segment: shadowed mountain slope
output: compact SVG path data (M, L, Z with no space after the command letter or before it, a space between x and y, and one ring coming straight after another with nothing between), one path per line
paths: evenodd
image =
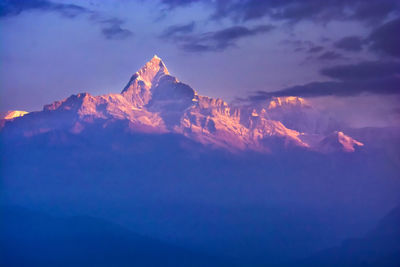
M297 264L301 266L380 266L395 267L400 265L400 206L397 206L387 215L380 221L376 227L367 233L364 237L355 239L349 239L344 241L341 246L325 250L314 255L303 262Z
M233 263L228 263L206 254L193 252L176 246L134 233L118 225L99 219L85 216L63 217L56 217L16 207L0 207L1 219L0 227L0 265L5 266L232 266Z

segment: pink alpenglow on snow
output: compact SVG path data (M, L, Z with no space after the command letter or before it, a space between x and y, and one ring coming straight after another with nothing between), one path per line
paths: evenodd
M126 130L133 132L172 133L181 134L193 140L213 147L227 149L231 151L252 150L264 152L270 152L295 148L322 152L333 151L353 152L362 144L339 131L327 136L315 132L298 118L299 114L307 114L315 111L306 99L298 97L274 97L254 106L231 105L221 99L199 95L197 91L170 74L165 64L158 56L155 56L134 74L120 94L114 93L97 96L93 96L88 93L81 93L45 106L42 111L32 113L26 120L25 134L30 136L39 133L55 130L61 127L77 135L93 123L101 124L103 128L112 127L117 122L126 122ZM57 116L63 116L64 121L57 120ZM313 116L309 116L307 120L314 120ZM25 125L23 120L19 125Z

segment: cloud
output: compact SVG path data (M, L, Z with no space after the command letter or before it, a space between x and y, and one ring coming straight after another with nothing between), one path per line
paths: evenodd
M324 46L316 44L313 42L309 40L288 39L281 41L281 44L289 45L294 47L294 50L295 52L304 51L310 54L316 54L321 52L326 49L325 48Z
M108 39L116 39L120 40L121 39L125 39L130 37L134 34L131 31L123 28L120 26L124 23L123 22L122 20L115 18L111 18L113 19L107 19L100 22L104 25L101 31L105 38Z
M370 44L370 48L375 51L383 53L390 56L396 57L400 57L400 17L390 21L384 24L372 31L367 40Z
M343 55L341 55L341 54L334 51L328 51L326 52L325 52L318 57L317 58L317 59L326 61L329 60L333 60L344 59Z
M387 15L394 14L399 14L400 10L400 4L398 0L370 0L366 1L362 0L355 1L349 0L346 2L354 2L355 12L350 17L359 20L366 20L372 22L378 22L383 20L389 16Z
M356 64L342 65L322 69L320 74L336 80L333 81L319 82L314 82L302 85L297 85L273 92L259 91L249 96L248 100L253 101L264 100L272 96L296 96L309 97L332 96L339 96L343 97L359 95L365 93L385 95L396 94L400 94L400 62L371 61L367 61Z
M307 51L310 53L318 53L322 51L323 49L324 51L324 47L322 46L313 46Z
M248 100L253 101L262 101L271 97L276 96L292 96L311 97L328 96L337 95L341 95L347 93L342 90L338 90L338 88L342 89L341 83L337 82L313 82L303 85L298 85L286 88L282 90L270 92L262 91L258 91L248 97Z
M199 34L185 34L193 31L194 24L187 24L189 25L177 26L171 28L167 28L162 35L163 38L166 38L178 43L179 46L186 51L191 52L223 51L229 47L235 46L238 40L247 37L253 36L271 31L275 27L271 25L261 25L250 28L242 26L234 26L217 31L210 32Z
M332 20L356 20L366 22L370 24L381 22L390 15L400 13L400 2L397 0L330 0L323 1L319 0L284 0L271 0L267 1L253 0L221 0L217 1L207 0L202 1L194 0L160 0L161 3L171 9L190 6L191 4L198 3L204 4L213 9L213 13L212 18L216 19L225 18L230 18L236 21L247 21L260 19L266 17L277 20L282 20L294 23L304 20L310 20L322 22L328 22Z
M364 41L362 37L356 36L348 36L341 39L334 43L334 45L335 47L343 50L356 52L357 51L361 51Z
M346 65L340 65L322 69L320 73L328 77L344 81L349 81L353 80L357 81L375 79L379 79L399 75L400 73L400 63L391 61L387 62L381 61L367 61L356 64Z
M161 3L172 9L174 8L187 6L192 4L193 3L200 2L197 0L161 0Z
M66 17L75 17L79 15L84 14L91 13L91 11L81 6L73 4L54 3L50 1L44 0L3 0L0 4L0 17L15 16L19 15L23 12L32 10L47 11L56 12Z
M399 8L395 0L371 0L367 1L361 0L342 0L336 1L330 0L326 1L312 0L304 1L300 0L278 1L264 1L250 0L246 4L242 2L239 8L241 7L243 11L237 10L240 16L240 12L243 20L247 20L256 19L261 17L268 16L274 19L285 20L292 22L297 22L303 20L309 20L325 22L333 20L359 20L364 21L381 20L393 11L398 10ZM384 8L376 8L378 7L386 7Z
M255 35L262 33L268 32L273 29L273 25L261 25L250 29L250 28L245 27L241 26L236 26L224 29L216 32L212 34L212 38L211 39L215 40L218 44L219 46L226 47L231 45L231 42L244 37Z
M81 15L89 15L88 19L100 25L102 35L107 39L125 39L133 35L133 34L130 30L122 28L123 21L121 19L105 17L97 12L78 5L72 4L56 3L46 0L3 0L0 4L0 18L15 16L17 16L24 12L33 10L45 12L55 12L67 18L74 18Z
M194 29L195 25L195 22L189 22L191 23L180 25L174 25L169 27L164 30L160 37L166 39L171 38L184 34L192 33Z
M325 22L333 20L355 20L369 22L380 22L386 18L391 14L400 12L400 4L398 0L328 0L324 1L316 0L285 0L287 1L275 0L264 1L256 0L233 0L213 1L207 0L200 3L204 3L213 9L213 18L219 19L229 17L236 21L244 21L255 20L267 17L277 20L285 20L293 23L304 20L309 20ZM161 0L162 3L170 8L185 7L194 3L198 3L201 1L189 0Z

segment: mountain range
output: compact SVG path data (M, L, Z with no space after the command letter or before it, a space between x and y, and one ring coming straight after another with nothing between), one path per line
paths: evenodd
M167 133L173 133L181 135L205 145L234 151L253 150L261 152L272 152L277 150L294 149L300 149L324 152L353 152L364 144L333 128L330 120L317 112L306 99L298 97L274 97L268 100L253 104L231 105L221 99L199 95L197 91L170 74L163 61L156 55L132 76L127 84L120 94L109 94L97 96L93 96L88 93L80 93L44 106L43 110L35 112L11 111L2 116L1 125L4 131L12 135L29 137L37 134L60 130L66 130L77 135L94 123L104 128L110 128L122 123L125 132L154 133L160 134Z
M398 127L375 128L351 128L322 113L306 99L295 97L273 97L265 101L227 103L222 100L199 95L194 89L171 76L160 58L154 57L133 75L121 93L93 96L84 92L44 106L43 110L34 112L14 111L2 114L0 136L0 216L0 255L0 264L16 266L37 265L88 265L105 266L158 265L187 266L201 265L277 266L323 266L337 256L337 263L369 263L398 262L398 243L386 236L371 235L375 226L382 230L395 228L397 221L389 218L390 223L378 224L379 220L400 204L400 139ZM368 255L371 251L378 253L371 259ZM371 244L379 240L378 247Z

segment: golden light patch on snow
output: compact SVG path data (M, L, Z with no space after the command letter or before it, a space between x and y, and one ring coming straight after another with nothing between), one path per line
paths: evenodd
M339 131L337 134L339 143L341 143L345 152L354 152L355 150L355 146L364 146L364 144L344 134L343 132Z
M303 98L295 96L288 96L286 97L273 97L270 101L268 105L268 109L274 109L278 107L287 106L299 106L303 107L306 106L310 106L308 102Z
M29 112L17 110L13 110L15 111L10 111L6 112L6 113L3 118L3 119L8 120L13 119L19 117L21 117L29 113Z

